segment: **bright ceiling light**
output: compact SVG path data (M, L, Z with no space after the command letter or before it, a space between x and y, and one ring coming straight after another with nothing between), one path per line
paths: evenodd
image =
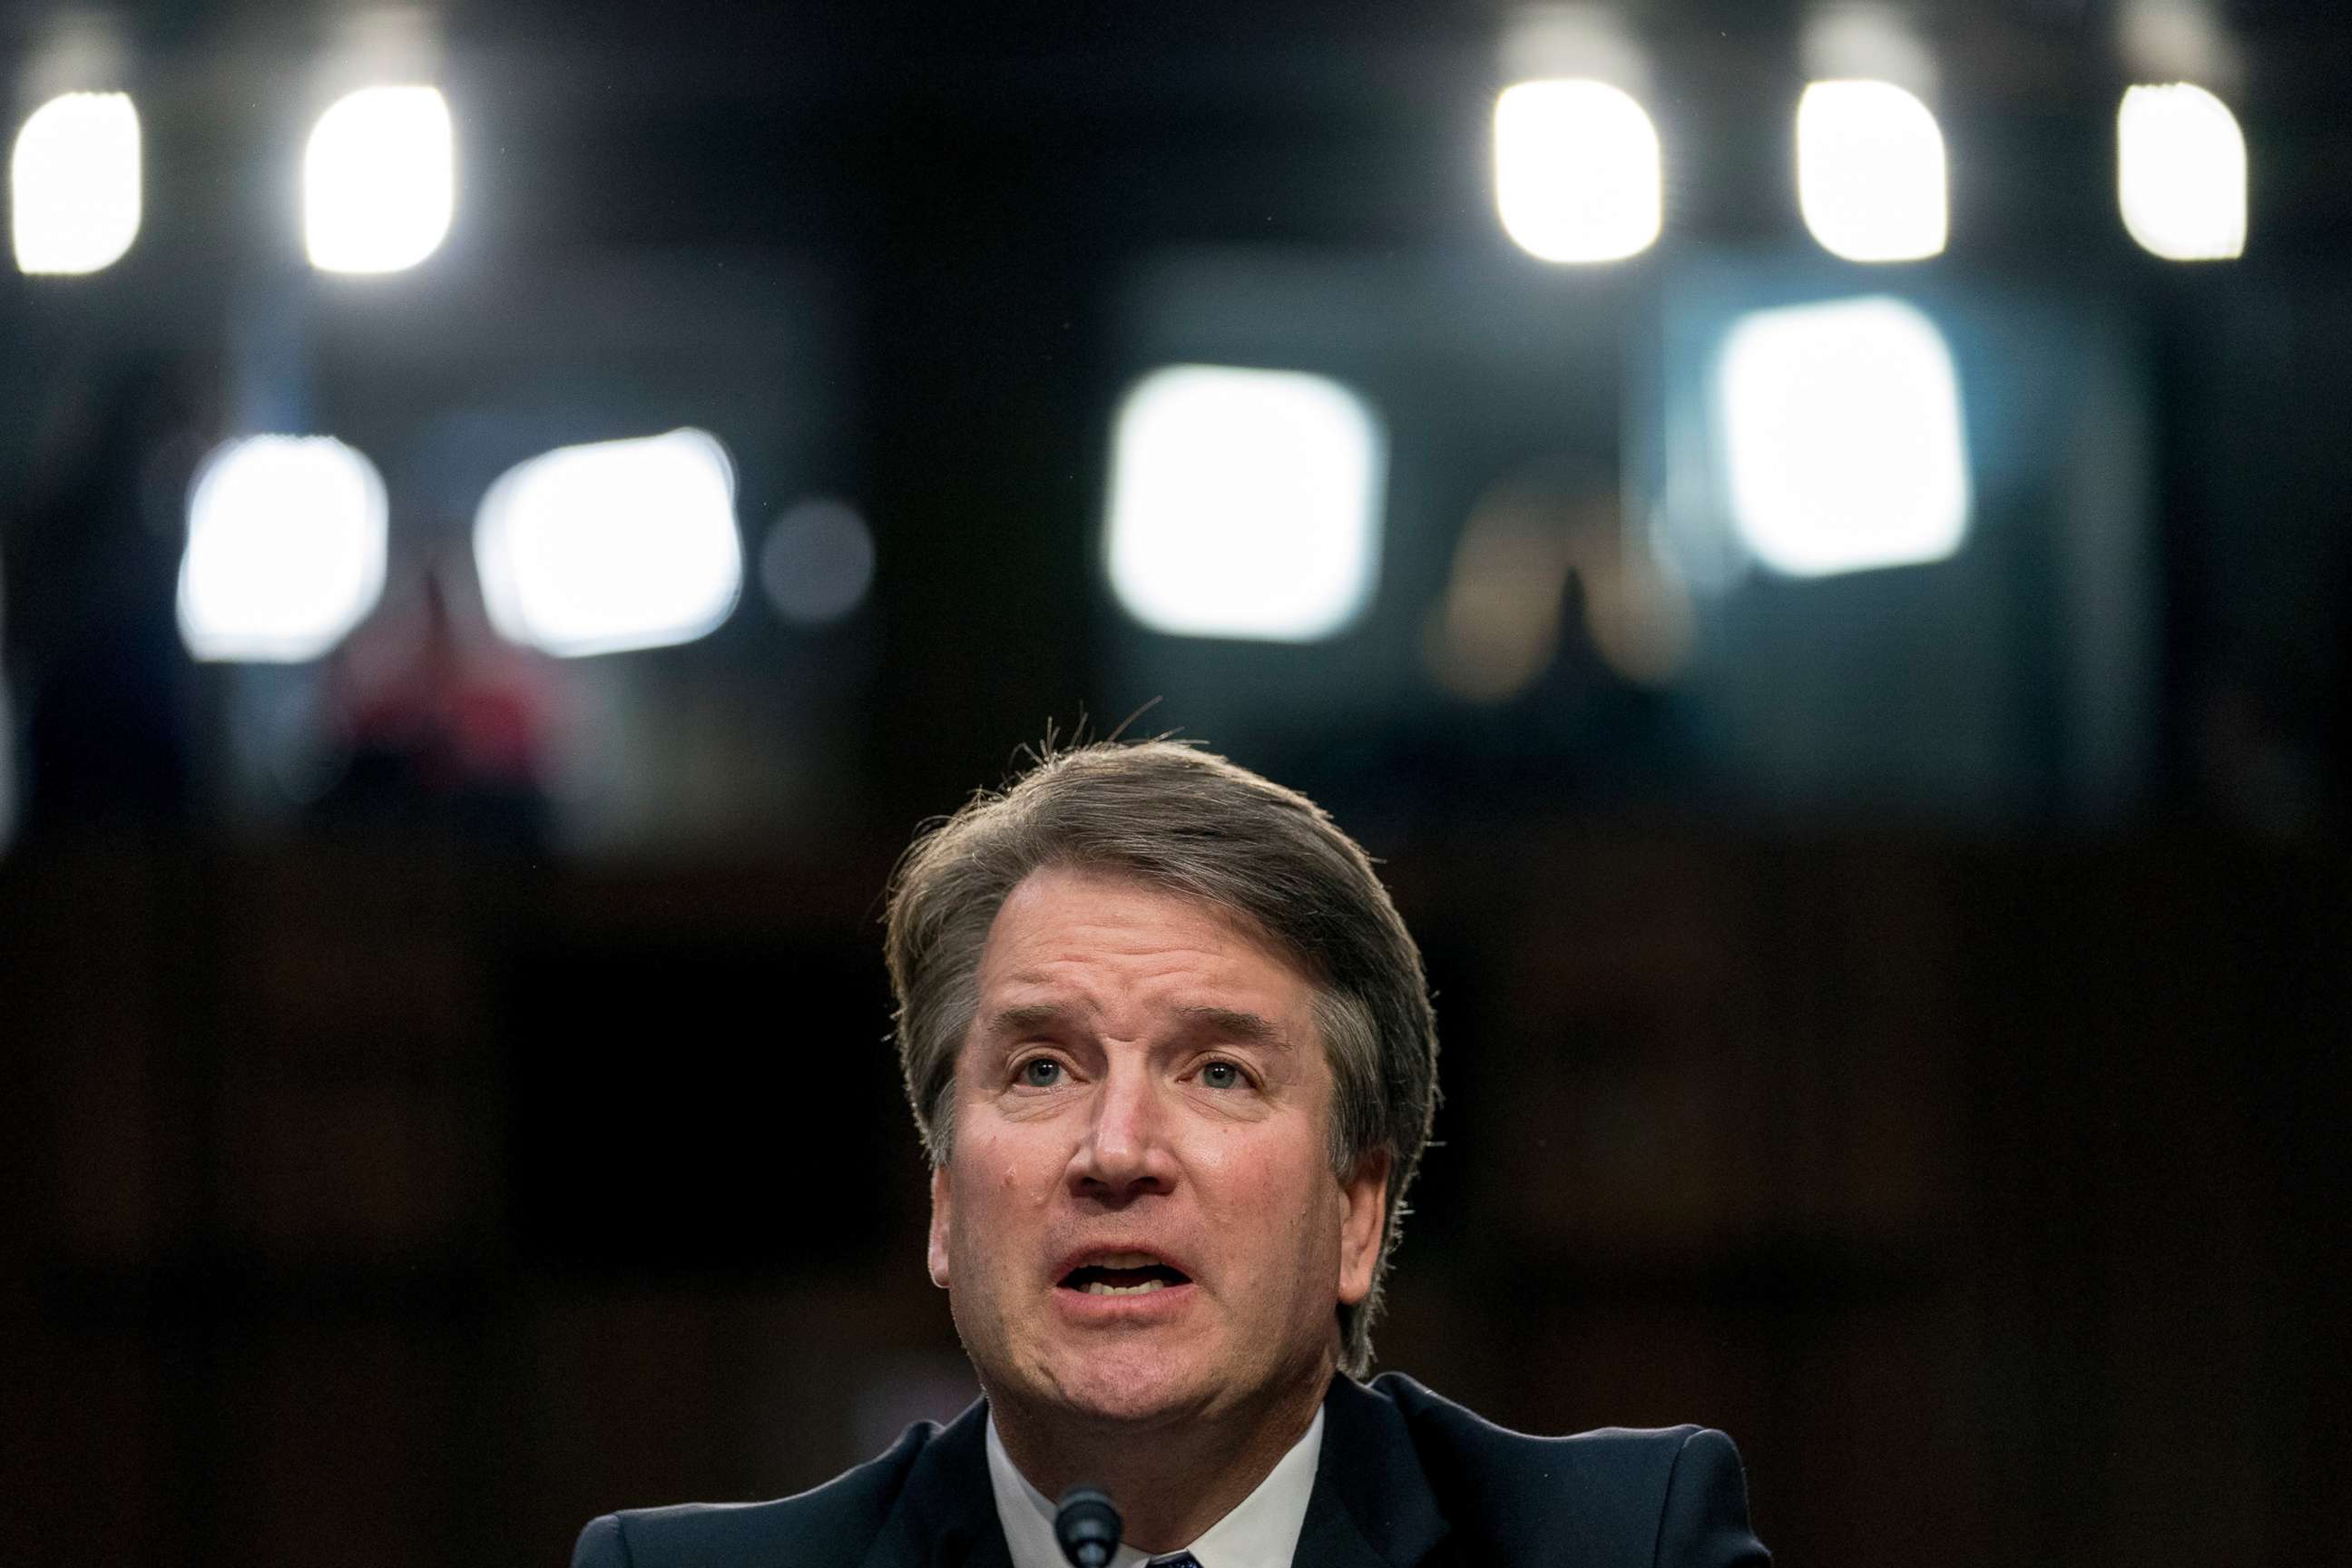
M692 642L716 628L730 613L741 590L742 561L734 512L732 468L719 442L701 430L679 429L663 436L562 447L526 461L502 475L486 494L476 519L475 552L487 610L500 636L566 658Z
M2117 117L2117 184L2122 217L2134 240L2152 254L2172 260L2227 259L2242 255L2247 230L2247 152L2242 132L2231 110L2203 87L2180 83L2164 86L2133 86L2124 93Z
M1886 80L1816 80L1804 90L1798 110L1797 150L1800 204L1805 222L1820 244L1835 255L1862 263L1913 260L1936 255L1945 247L1948 227L1946 153L1933 113L1911 92Z
M438 89L425 85L363 88L337 100L321 114L310 134L303 163L306 248L313 265L326 271L382 274L412 267L435 251L449 230L454 206L453 132L447 105Z
M1369 598L1377 571L1384 447L1375 415L1355 393L1321 376L1297 373L1194 365L1166 368L1148 375L1129 393L1117 417L1108 524L1108 570L1115 595L1129 614L1152 629L1185 635L1301 642L1333 636L1359 615Z
M141 137L138 116L130 96L121 93L71 93L47 100L27 119L16 139L10 169L13 242L17 267L26 274L88 274L107 267L125 254L138 233L142 214Z
M1958 551L1969 524L1970 495L1959 390L1948 347L1934 323L1908 303L1881 297L1763 310L1741 318L1726 335L1717 369L1716 401L1735 527L1750 550L1769 567L1791 575L1814 576L1939 560Z
M1494 121L1496 196L1501 221L1515 243L1542 259L1562 262L1608 261L1633 256L1654 243L1661 230L1662 159L1654 126L1640 103L1618 87L1591 79L1522 81L1507 89L1496 100Z
M318 658L335 645L373 609L381 595L385 574L386 500L382 479L365 456L332 438L263 435L226 444L205 459L191 489L186 545L178 584L178 620L185 645L198 659L292 663Z

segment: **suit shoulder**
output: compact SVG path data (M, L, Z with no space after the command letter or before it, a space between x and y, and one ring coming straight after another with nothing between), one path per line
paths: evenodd
M1508 1429L1437 1394L1401 1373L1387 1373L1368 1386L1398 1406L1420 1447L1434 1446L1480 1462L1528 1467L1539 1472L1567 1468L1580 1473L1596 1470L1665 1478L1685 1443L1706 1429L1691 1424L1662 1428L1602 1428L1565 1436L1537 1436Z
M572 1568L724 1568L752 1562L823 1568L858 1564L883 1527L919 1455L940 1428L926 1422L909 1428L887 1452L816 1488L784 1499L752 1503L694 1504L626 1510L596 1518L583 1530L575 1548Z
M1536 1436L1506 1428L1398 1373L1386 1373L1370 1385L1402 1415L1420 1461L1450 1520L1501 1544L1547 1540L1575 1547L1564 1560L1640 1565L1767 1563L1769 1560L1748 1530L1745 1480L1736 1448L1724 1433L1689 1424L1656 1429L1605 1428L1562 1436Z

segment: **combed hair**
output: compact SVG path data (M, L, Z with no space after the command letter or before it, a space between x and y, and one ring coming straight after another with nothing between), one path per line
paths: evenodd
M944 1164L953 1145L955 1059L974 1019L980 957L1001 904L1028 875L1046 866L1111 870L1236 915L1297 965L1317 988L1316 1016L1336 1085L1328 1138L1331 1167L1343 1182L1376 1149L1389 1154L1389 1203L1370 1293L1357 1307L1339 1307L1340 1369L1360 1379L1371 1364L1370 1330L1437 1101L1435 1026L1420 952L1363 850L1307 797L1189 743L1103 742L1047 752L1002 791L986 791L918 837L893 875L887 915L887 956L896 1005L896 1038L909 1102L932 1166Z

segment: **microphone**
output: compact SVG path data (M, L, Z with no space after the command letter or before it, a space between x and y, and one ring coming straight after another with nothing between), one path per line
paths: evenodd
M1054 1526L1055 1539L1071 1568L1108 1568L1120 1537L1123 1521L1108 1495L1099 1489L1081 1485L1067 1489L1059 1500Z

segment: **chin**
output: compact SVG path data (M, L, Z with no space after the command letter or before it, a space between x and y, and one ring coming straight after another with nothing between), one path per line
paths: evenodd
M1195 1415L1213 1402L1213 1393L1191 1368L1171 1364L1171 1358L1138 1347L1088 1356L1074 1364L1062 1366L1050 1381L1061 1405L1086 1419L1123 1426L1149 1426Z

